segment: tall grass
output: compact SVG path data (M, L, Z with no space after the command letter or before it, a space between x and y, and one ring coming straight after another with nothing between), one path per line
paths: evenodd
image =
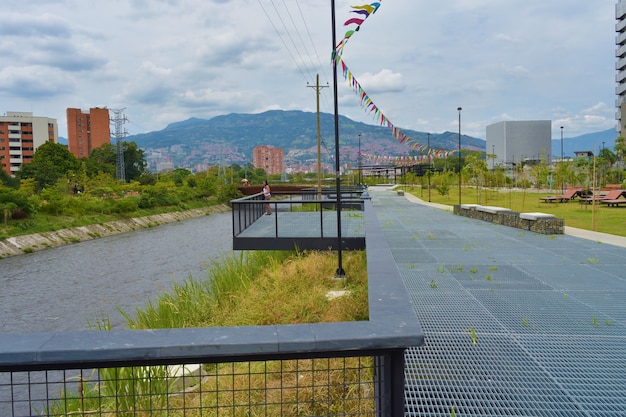
M243 415L305 415L365 413L360 415L371 415L374 406L372 358L357 358L325 359L253 362L203 365L202 393L190 388L183 392L175 386L177 379L171 375L172 369L165 366L124 367L97 370L88 381L77 380L77 390L65 390L46 412L50 415L87 415L94 414L128 416L159 415L178 416ZM342 263L349 276L344 280L335 280L336 256L333 252L299 252L255 251L232 255L209 265L206 279L196 281L192 277L135 311L134 316L121 310L131 329L284 324L366 320L368 315L367 272L364 252L346 252ZM111 330L108 319L99 319L91 328L102 331ZM330 290L345 290L347 295L334 299L326 296Z

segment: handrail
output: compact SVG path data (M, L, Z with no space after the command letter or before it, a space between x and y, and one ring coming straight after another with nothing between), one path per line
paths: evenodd
M406 348L423 345L424 341L423 331L417 320L402 280L370 201L364 200L367 250L372 255L367 257L369 304L369 320L357 322L315 323L311 324L144 330L124 330L52 333L2 334L0 341L0 372L97 368L124 366L206 363L242 361L370 355L377 357L382 374L377 376L382 394L378 415L403 416L404 360L403 353Z

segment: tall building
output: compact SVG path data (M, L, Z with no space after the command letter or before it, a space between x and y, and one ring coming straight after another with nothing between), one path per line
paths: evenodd
M253 149L253 166L256 168L263 168L268 175L273 174L283 174L284 158L284 151L282 148L278 148L267 146L258 146Z
M30 112L7 112L4 116L0 116L0 168L5 171L8 175L14 175L20 168L23 164L31 162L35 151L37 148L47 142L58 142L58 129L56 119L44 117L36 117Z
M617 128L621 137L626 136L626 0L619 0L616 6L616 30L617 34L616 39L616 56L617 60L616 65L616 80L617 84L616 89L616 93L617 97L616 102L617 112L616 110Z
M549 120L540 120L536 121L505 121L486 126L486 154L495 156L487 160L489 168L499 165L513 165L525 160L528 161L537 161L545 159L549 164L553 156L551 153L551 130L552 122Z
M92 108L87 111L75 108L67 108L67 115L68 141L68 148L71 153L79 158L84 158L88 157L92 150L101 146L106 143L110 143L111 137L109 111L107 108Z

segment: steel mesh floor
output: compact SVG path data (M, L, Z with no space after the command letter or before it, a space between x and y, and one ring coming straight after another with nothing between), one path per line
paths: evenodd
M547 236L461 217L434 208L412 203L393 192L372 187L370 193L377 215L403 278L417 317L424 329L426 345L406 352L406 416L451 416L453 407L456 416L626 416L626 249L564 235Z

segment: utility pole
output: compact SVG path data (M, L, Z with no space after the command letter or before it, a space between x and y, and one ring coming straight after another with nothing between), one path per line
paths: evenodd
M321 168L321 138L320 115L320 93L322 88L328 88L328 85L324 86L320 86L319 81L319 74L316 75L316 85L312 86L306 85L310 88L315 88L316 93L317 125L317 171L318 175L317 180L318 201L321 199L321 177L322 173Z
M125 175L124 152L122 145L122 142L128 133L123 127L123 126L128 120L122 112L126 109L110 109L114 114L114 118L111 119L115 127L116 156L116 179L119 181L125 181Z

